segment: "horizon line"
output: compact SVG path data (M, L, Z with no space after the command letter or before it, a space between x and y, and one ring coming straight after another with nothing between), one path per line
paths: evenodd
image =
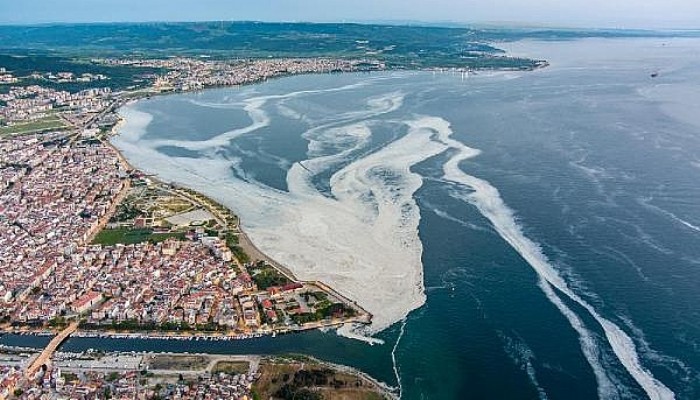
M60 21L28 22L0 22L0 27L34 27L68 25L83 25L172 24L221 23L248 23L271 24L306 24L329 25L365 25L388 26L406 26L432 28L457 29L530 29L563 30L614 31L687 32L700 31L700 27L659 28L647 27L624 27L620 26L610 27L579 25L564 25L544 23L505 21L493 21L471 22L449 21L397 20L348 20L330 21L280 20L228 19L220 20L212 19L210 20L176 20L110 21Z

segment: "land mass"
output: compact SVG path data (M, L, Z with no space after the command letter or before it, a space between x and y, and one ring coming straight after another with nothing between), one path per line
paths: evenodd
M18 54L34 54L41 52L71 56L88 56L121 57L125 56L154 57L189 56L225 59L246 58L309 58L322 57L347 59L352 58L370 58L384 63L390 68L469 68L474 69L497 68L533 68L538 61L504 56L503 50L491 44L506 37L518 39L517 35L504 31L493 31L459 28L386 25L236 22L198 22L194 23L103 24L68 24L21 26L0 26L0 52L14 51Z
M35 349L2 347L0 351L0 376L6 377L0 389L0 398L78 398L82 399L105 398L119 398L127 393L129 398L150 399L174 398L187 399L199 399L204 393L222 398L253 399L363 400L396 399L390 388L355 369L326 362L302 355L291 354L283 356L186 354L85 351L81 353L58 352L53 355L51 363L27 376L22 372L40 356Z
M49 366L54 351L68 335L129 335L184 338L190 336L238 338L371 321L371 315L321 282L298 282L290 272L255 249L240 230L238 219L230 210L194 191L155 179L131 167L107 141L118 129L118 108L129 101L170 92L198 90L209 87L243 85L287 75L409 69L450 69L470 72L485 69L529 70L547 66L545 61L509 57L486 41L489 37L504 40L505 34L454 28L425 28L340 24L193 23L189 24L131 24L0 27L0 96L0 273L0 320L6 330L63 332L56 343L24 372L30 380ZM273 392L294 390L290 373Z

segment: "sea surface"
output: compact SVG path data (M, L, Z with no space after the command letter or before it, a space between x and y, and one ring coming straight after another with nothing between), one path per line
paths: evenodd
M700 67L700 41L687 39L588 39L562 42L518 42L504 45L511 53L550 60L551 66L535 72L451 73L409 72L302 76L276 80L252 86L157 97L127 106L122 112L128 121L114 142L137 167L218 198L241 215L244 227L258 246L305 278L321 277L377 314L378 324L366 332L384 343L371 345L330 331L228 342L98 339L69 339L64 350L90 349L248 353L301 352L358 368L398 389L404 399L700 399ZM1 344L32 344L27 337L4 336Z

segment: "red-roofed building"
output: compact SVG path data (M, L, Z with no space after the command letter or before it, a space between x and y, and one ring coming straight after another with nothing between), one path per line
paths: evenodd
M302 284L297 282L293 282L285 285L282 287L282 291L289 291L303 288L303 286Z
M75 312L80 313L86 312L96 305L101 302L103 298L102 294L94 291L90 291L79 298L73 303L71 307Z

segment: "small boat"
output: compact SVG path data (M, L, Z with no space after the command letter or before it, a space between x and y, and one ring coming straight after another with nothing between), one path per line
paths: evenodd
M659 76L659 72L657 71L653 72L652 72L650 76L652 77L650 78L655 78Z

